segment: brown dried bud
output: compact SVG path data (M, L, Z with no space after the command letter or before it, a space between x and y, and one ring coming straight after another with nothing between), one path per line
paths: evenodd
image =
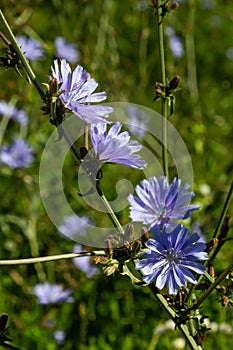
M143 245L147 242L150 237L149 233L146 227L142 227L141 232L141 241Z
M0 332L3 332L5 329L8 319L8 314L4 313L3 312L0 316Z
M118 264L113 264L115 265L108 266L103 268L104 274L107 276L109 276L115 272L118 268Z
M222 306L225 307L226 307L228 303L228 299L227 296L223 296L222 300L221 301Z
M174 10L179 7L179 3L177 2L173 2L175 3L171 3L170 6L171 10Z
M169 87L171 90L175 90L180 82L181 79L180 76L179 77L178 75L174 77L169 83Z
M93 258L93 262L96 264L105 264L109 259L107 257L103 256L96 256Z
M205 252L209 253L213 248L214 246L218 244L219 240L217 238L213 238L206 243L206 247Z
M212 278L213 276L214 278L215 274L214 268L212 264L209 264L207 268L207 271Z
M58 91L58 82L56 78L52 78L49 83L49 94L52 96L56 95Z
M127 241L129 241L131 236L132 236L133 232L134 232L134 228L133 224L128 224L125 230L124 239Z
M131 245L131 250L133 254L133 255L137 255L137 252L138 254L141 248L141 242L140 240L136 240L132 242Z

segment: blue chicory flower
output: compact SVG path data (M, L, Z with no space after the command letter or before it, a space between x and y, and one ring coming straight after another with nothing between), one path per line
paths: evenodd
M61 61L54 60L54 65L51 69L52 73L52 78L55 78L60 86L58 91L60 92L59 97L62 102L66 108L76 114L79 118L83 120L87 123L92 123L105 122L109 114L113 112L113 108L112 107L97 105L90 105L94 102L101 102L105 100L107 96L105 92L93 93L96 89L98 87L98 83L92 78L90 78L89 74L84 70L82 66L77 65L72 73L69 63L65 62L67 61L63 59Z
M91 258L88 256L84 256L82 257L72 258L73 262L77 268L86 274L88 278L92 278L95 275L99 273L99 272L98 268L97 268L91 264ZM84 248L83 250L81 246L82 245L77 244L75 244L73 251L74 253L85 252Z
M28 123L28 117L24 111L22 110L17 109L16 107L5 101L1 100L0 103L0 115L5 115L9 117L11 119L16 121L20 124L23 125L27 125Z
M103 165L105 163L116 163L124 165L135 168L142 169L147 165L145 161L140 159L140 155L136 154L135 153L141 150L143 146L136 141L130 141L130 136L127 131L120 133L122 126L118 121L112 126L107 133L107 125L103 123L100 123L96 125L91 125L90 135L95 155L97 159L99 165Z
M90 220L90 218L84 216L80 217L74 214L69 216L64 217L62 224L58 226L58 229L61 234L71 239L76 240L79 236L83 236L86 235L88 227L94 223Z
M20 139L16 139L11 146L8 146L4 145L1 147L0 154L0 161L4 164L10 167L11 169L24 168L28 167L32 163L34 159L33 155L33 151L32 149L24 140Z
M175 31L174 29L170 27L166 27L165 32L167 34L169 42L170 49L174 57L174 58L178 59L184 56L184 49L182 41L180 37L176 35Z
M136 263L136 269L142 271L143 275L143 281L148 284L155 282L157 288L161 290L166 286L169 294L177 294L179 287L185 286L188 282L196 284L197 282L191 270L199 274L204 274L206 270L206 267L197 261L208 260L208 255L204 251L206 248L206 244L198 242L199 237L196 233L188 235L189 230L179 224L172 232L167 232L165 226L162 231L157 227L152 228L152 233L155 239L149 239L145 244L148 250L140 255L143 259L137 262Z
M55 284L51 284L48 282L44 282L46 283L38 284L36 285L33 290L33 294L37 297L39 305L40 304L46 305L49 304L59 304L63 302L66 302L71 303L75 300L71 296L72 290L70 289L63 290L62 286L60 285Z
M141 181L139 185L136 186L136 192L139 198L135 197L131 194L128 197L128 201L131 205L130 210L130 218L136 222L142 222L143 224L150 225L150 229L156 226L162 227L165 223L174 228L174 220L180 220L188 218L194 210L200 209L198 205L187 205L187 204L195 194L192 192L188 192L189 185L184 185L181 189L181 180L176 178L175 178L169 186L168 179L164 176L158 178L152 177L147 180Z
M40 42L37 41L31 38L24 36L17 36L16 38L17 42L24 54L27 59L32 61L35 60L39 60L43 59L44 53L44 52L41 46Z
M129 126L128 127L130 132L137 137L142 139L144 136L148 128L148 117L144 111L138 107L133 105L130 105L127 109L126 111L129 118L128 122Z
M60 330L56 330L53 334L53 337L56 343L61 346L62 345L64 345L65 341L66 335L64 331L65 330L58 329Z
M57 58L64 59L71 63L76 63L79 59L79 53L76 47L77 46L73 44L69 44L63 37L60 36L55 39L55 48L56 50L55 55Z

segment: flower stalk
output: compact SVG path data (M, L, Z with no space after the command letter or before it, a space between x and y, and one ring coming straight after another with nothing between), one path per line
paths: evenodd
M97 256L106 256L106 253L102 250L98 251L84 252L75 253L71 253L54 255L48 256L22 259L6 260L0 260L0 266L17 265L33 264L37 263L41 263L59 260L66 259L71 259L79 257L90 256L88 257Z
M163 21L164 17L163 12L162 2L161 0L157 0L156 4L154 5L156 8L156 12L155 10L157 21L158 33L159 55L160 66L161 74L161 82L164 87L165 87L167 83L166 78L165 56L164 51L164 34ZM164 175L168 178L169 178L168 160L167 141L168 143L167 136L167 130L168 108L168 100L166 97L161 99L162 106L161 110L162 114L164 117L162 120L162 163Z

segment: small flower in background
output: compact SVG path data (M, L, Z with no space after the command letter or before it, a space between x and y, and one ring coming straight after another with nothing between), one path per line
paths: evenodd
M184 185L181 189L181 180L176 178L175 178L169 186L168 179L164 176L158 178L152 177L147 180L141 181L139 185L137 185L135 189L139 198L135 197L131 194L128 197L128 201L131 205L130 210L130 217L133 221L142 223L148 225L152 228L156 226L160 227L165 224L174 228L174 224L173 220L180 220L188 218L194 210L199 210L199 205L186 205L195 194L192 192L188 192L189 185Z
M46 283L36 285L33 290L33 294L37 297L39 305L40 304L46 305L49 304L59 304L63 302L66 302L71 303L75 300L71 296L72 290L70 289L63 290L62 286L55 284L51 284L47 282L44 282Z
M135 168L142 169L147 165L145 161L140 159L140 155L134 154L139 151L144 147L136 141L130 141L130 136L127 131L120 133L122 126L119 122L116 122L107 133L107 125L103 124L91 125L90 135L94 151L99 165L106 163L116 163L124 165Z
M72 215L70 216L66 216L63 221L61 225L58 226L58 229L61 234L71 239L76 240L79 236L83 236L86 235L88 227L94 225L90 218L84 216L80 217L76 215Z
M28 117L24 111L23 110L19 110L14 106L9 103L6 102L2 100L0 102L0 115L5 115L12 119L16 121L20 124L23 125L27 125L28 123Z
M113 112L113 108L107 106L95 105L90 105L91 103L100 102L104 101L107 97L106 92L93 93L96 89L98 87L98 83L92 78L90 78L89 74L84 70L82 66L77 65L72 73L69 63L65 62L67 61L63 59L61 60L54 60L54 65L55 66L51 67L52 73L52 78L55 78L60 85L59 92L60 92L59 97L62 102L66 108L74 113L81 119L87 123L92 123L105 122L109 114Z
M135 106L129 105L131 106L127 107L126 113L129 118L128 122L129 124L128 128L132 134L139 138L143 138L147 130L148 124L148 118L145 112L139 108Z
M68 43L63 37L60 36L55 39L55 48L56 50L55 55L57 58L64 59L71 63L76 63L79 59L79 53L77 49L76 45Z
M195 220L192 224L192 228L191 226L192 232L193 232L198 234L199 238L199 240L198 241L206 244L207 242L206 238L201 229L200 224L196 221Z
M17 42L24 54L27 59L32 61L35 60L39 60L43 59L44 55L44 52L41 46L40 42L37 41L31 38L24 36L17 36L16 38Z
M0 154L0 161L4 164L8 166L12 169L23 168L29 167L32 162L34 161L33 152L32 148L23 140L21 139L16 139L11 146L8 146L4 145L1 147Z
M88 256L82 256L84 257L80 257L72 259L76 267L86 274L88 278L92 278L95 275L99 273L99 271L96 267L91 264L91 258ZM77 244L74 247L73 252L76 253L83 252L86 250L82 249L81 245Z
M65 342L65 338L66 336L64 331L62 330L56 330L53 334L54 339L57 344L59 345L63 345Z
M204 251L206 248L206 244L198 242L199 237L198 234L194 234L188 235L189 230L179 224L172 232L167 232L165 227L162 231L158 228L154 226L152 234L157 239L149 239L145 244L149 250L141 255L143 259L137 262L136 263L136 269L142 271L143 275L143 280L148 284L155 282L157 288L161 290L166 286L169 294L177 294L179 287L185 286L189 282L196 284L197 282L193 274L188 270L191 270L199 274L204 274L207 268L197 261L200 260L208 260L208 255Z
M230 47L226 49L225 53L226 57L230 60L233 60L233 47Z
M168 36L170 49L174 57L174 58L178 59L183 57L184 55L184 49L182 41L180 37L176 35L176 34L173 28L169 27L166 27L165 30L165 34Z

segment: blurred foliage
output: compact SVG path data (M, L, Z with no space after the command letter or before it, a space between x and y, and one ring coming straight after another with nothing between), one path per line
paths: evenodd
M0 312L9 313L9 332L16 345L23 349L51 350L61 348L68 350L78 349L82 350L113 349L135 350L170 349L172 341L179 336L178 331L169 331L155 340L153 331L156 326L166 321L167 317L160 309L146 288L134 288L127 279L119 276L106 278L101 273L90 280L68 260L25 266L5 266L0 268ZM165 46L169 81L176 75L181 75L180 90L176 92L175 114L170 119L185 141L193 162L196 199L202 206L200 213L194 215L194 219L199 221L204 233L210 238L216 224L228 189L233 167L232 148L232 112L233 108L232 89L233 58L226 57L227 49L232 48L233 26L233 10L232 1L208 0L181 1L180 7L165 18L165 26L171 26L181 38L185 49L185 56L177 60L173 57L166 38ZM121 2L114 0L77 1L45 0L24 1L2 0L2 10L15 35L25 34L41 41L47 57L42 61L31 62L40 82L47 82L54 53L54 39L61 35L70 42L77 44L80 55L80 63L99 82L100 91L107 91L109 101L128 101L160 111L160 102L153 102L154 83L160 80L156 26L153 10L149 1L132 0ZM0 172L1 215L0 220L0 259L10 259L72 252L73 242L62 238L45 213L40 199L38 172L41 154L49 136L54 129L49 123L48 117L42 115L40 101L34 88L12 70L0 69L0 100L14 101L18 108L24 109L30 117L29 129L24 131L35 152L36 160L29 169L12 171L2 165ZM62 304L56 307L39 305L31 292L34 285L45 280L73 288L75 304ZM75 161L68 157L65 173L69 174L70 182L67 191L71 204L80 215L88 215L87 207L77 195ZM107 165L104 169L104 188L109 200L115 196L113 188L122 173L136 184L141 177L138 173L131 179L132 171ZM223 310L213 293L202 309L216 324L227 323L232 326L232 311L229 307ZM229 334L222 330L207 334L206 348L230 349ZM231 241L228 241L216 262L215 268L218 273L232 260ZM66 334L66 342L60 346L53 340L53 332L62 328ZM7 140L18 133L17 126L9 124L9 134L4 135ZM101 221L103 225L108 224L108 218L100 218L94 213L90 213L96 222ZM128 214L127 210L119 216L123 224L127 223ZM5 50L1 44L0 53Z

